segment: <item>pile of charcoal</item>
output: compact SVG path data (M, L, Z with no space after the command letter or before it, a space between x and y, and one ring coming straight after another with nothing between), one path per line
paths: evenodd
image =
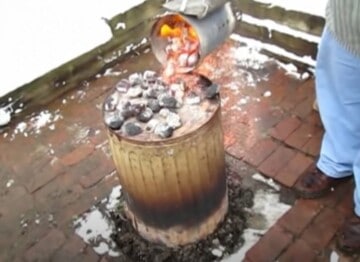
M203 76L197 75L189 75L180 77L170 84L164 82L160 76L154 71L145 71L143 74L137 73L131 74L128 78L120 80L116 85L115 89L108 95L103 104L103 115L105 124L111 129L126 136L136 136L144 132L151 132L160 138L168 138L172 136L174 131L182 126L182 120L178 111L184 106L193 106L200 105L204 99L213 99L218 97L218 86ZM192 79L187 82L184 79Z

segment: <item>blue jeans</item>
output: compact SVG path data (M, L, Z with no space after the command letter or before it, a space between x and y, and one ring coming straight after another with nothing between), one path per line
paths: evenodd
M350 52L325 28L319 47L316 70L316 93L321 119L325 129L324 137L323 137L319 159L317 163L317 167L328 176L336 178L342 178L354 174L356 188L354 192L355 212L360 217L360 58Z

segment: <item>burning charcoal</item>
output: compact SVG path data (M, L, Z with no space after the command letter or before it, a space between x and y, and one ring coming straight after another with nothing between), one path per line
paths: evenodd
M201 101L200 97L195 93L194 92L190 92L186 98L186 99L185 103L189 105L192 105L199 104Z
M154 88L148 88L147 90L143 92L143 96L146 98L151 98L156 99L158 97L159 93L159 91L158 91Z
M103 107L104 111L108 111L107 112L116 110L117 107L120 100L120 97L118 93L116 92L114 92L114 93L108 96L105 100Z
M187 53L181 53L183 54L179 55L178 60L178 65L181 67L187 67L189 56Z
M164 95L159 96L160 106L167 108L176 108L177 106L177 102L176 98L168 94L164 94Z
M146 107L138 116L137 114L137 119L138 121L146 123L147 122L153 117L153 111L148 107Z
M131 136L135 136L141 133L142 133L142 128L138 125L134 123L130 122L124 125L124 133L125 131L126 135Z
M110 128L114 130L116 130L120 129L124 122L124 119L118 111L114 111L110 112L105 112L104 115L104 121L106 125Z
M151 119L147 124L145 128L146 130L151 132L155 130L156 126L161 122L157 119Z
M119 81L116 85L116 90L121 93L126 93L127 91L130 87L131 86L129 81L127 79L123 79Z
M189 67L193 67L198 63L199 59L199 55L196 53L192 53L194 54L189 55L187 62L187 66Z
M174 131L172 127L171 127L165 123L159 123L155 128L154 133L160 137L163 138L167 138L172 136L173 132Z
M145 106L144 104L140 103L131 104L129 103L128 105L121 110L121 113L124 118L127 119L131 117L137 116L138 115L144 110Z
M144 80L149 83L155 83L157 78L157 73L154 71L153 71L148 70L144 72L143 77Z
M166 120L167 124L174 129L175 129L179 128L182 125L180 117L178 114L171 112L170 112L167 117Z
M177 92L181 91L184 92L185 90L185 86L183 82L179 82L181 83L174 83L170 85L170 90L174 91L172 92Z
M219 93L219 86L217 84L213 84L211 85L206 89L205 94L206 98L211 99L215 98Z
M128 89L128 90L126 95L130 98L134 98L141 97L143 92L143 90L140 85L133 87Z
M128 79L129 79L130 84L133 86L138 85L142 85L143 83L142 75L138 73L134 73L130 75Z
M158 100L156 99L149 99L148 102L148 106L154 113L158 113L161 109L161 107Z
M159 113L160 115L161 116L165 118L169 115L170 111L170 110L166 108L162 108L164 109L161 109Z
M127 108L131 105L130 101L126 100L127 99L124 99L120 100L120 101L117 106L117 110L121 111Z

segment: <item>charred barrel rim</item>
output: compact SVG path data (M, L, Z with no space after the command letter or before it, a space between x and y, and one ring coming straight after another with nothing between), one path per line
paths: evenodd
M220 97L215 97L217 98L212 99L213 102L218 104L218 105L212 116L206 121L196 129L188 133L182 135L178 137L172 137L154 141L149 141L137 140L136 137L131 137L123 136L122 134L110 129L105 123L105 125L108 130L110 134L116 136L119 140L123 140L133 144L138 144L144 146L148 145L151 146L159 144L166 142L167 144L168 145L172 143L176 143L180 140L181 141L196 134L201 130L207 128L213 124L213 122L217 121L216 118L218 114L220 114L221 109L220 106ZM208 78L203 75L192 72L187 74L195 74L199 76L202 82L207 83L203 86L205 87L209 87L212 83L212 81Z

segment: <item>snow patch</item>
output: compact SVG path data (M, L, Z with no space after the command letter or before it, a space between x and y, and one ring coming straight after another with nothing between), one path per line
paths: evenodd
M279 193L269 190L265 190L261 189L255 192L254 201L254 205L251 209L247 210L251 218L258 216L262 217L262 221L261 225L251 225L252 221L249 221L250 227L244 230L244 245L234 254L222 260L222 262L233 262L244 261L246 252L274 225L280 217L288 211L292 207L288 205L280 202ZM265 178L259 174L254 174L253 178L266 183L270 186L277 190L278 186L274 184L271 180Z
M300 57L290 52L286 51L286 50L275 45L267 44L260 41L249 38L243 37L237 34L232 34L230 37L232 40L244 43L248 46L250 46L254 49L257 50L261 50L261 49L289 58L289 59L303 63L312 67L315 67L316 61L314 60L309 56Z
M285 34L290 35L296 38L300 38L307 41L315 43L319 43L320 41L320 37L293 29L287 26L279 24L271 20L265 19L267 20L261 19L259 19L243 13L242 17L242 21L262 27L268 28L269 29L271 35L271 31L275 30Z
M284 8L287 10L291 10L298 11L306 13L323 17L325 16L325 10L327 2L327 0L318 0L314 1L310 0L297 1L281 0L255 0L255 1L263 3L269 4L272 6L279 6Z
M93 206L90 211L84 214L74 222L75 232L78 235L84 240L84 242L92 246L95 252L100 255L104 255L107 254L112 257L118 257L120 254L118 250L115 242L111 238L111 234L115 231L115 227L112 221L109 217L109 211L113 211L120 203L121 191L121 186L116 186L118 187L114 187L111 193L108 198L103 199L100 203L105 206L105 210L99 208L101 207Z

